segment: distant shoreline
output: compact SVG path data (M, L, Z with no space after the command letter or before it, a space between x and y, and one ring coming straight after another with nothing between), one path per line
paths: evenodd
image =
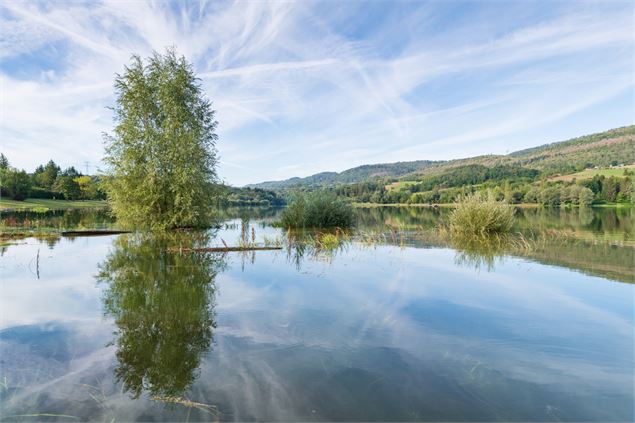
M392 203L385 204L383 203L353 203L353 206L357 208L371 208L394 207L430 208L452 208L456 207L456 203L423 204ZM511 205L514 207L521 208L554 208L552 209L561 208L579 208L579 205L561 205L553 207L549 206L544 206L537 203L520 203ZM634 206L632 204L624 203L612 203L608 204L593 204L588 207L595 208L629 208Z
M107 201L103 200L68 200L36 199L30 198L23 201L19 201L4 199L0 199L0 212L40 211L53 211L79 209L105 209L109 207ZM382 203L352 203L355 208L394 208L398 207L421 208L454 208L457 203L423 204L391 203L386 204ZM536 203L521 203L517 204L513 204L514 207L531 209L532 208L576 208L580 206L576 205L562 205L554 207L546 207ZM626 208L633 207L633 204L623 203L611 203L607 204L594 204L589 207L596 208ZM251 207L242 205L237 207Z

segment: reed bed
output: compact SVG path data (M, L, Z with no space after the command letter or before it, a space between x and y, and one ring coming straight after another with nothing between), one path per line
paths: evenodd
M496 201L491 193L484 195L480 193L474 193L461 198L456 208L450 215L449 228L450 232L454 235L463 236L485 236L495 234L502 234L510 232L514 223L514 209L509 204L500 201Z
M288 206L283 212L281 217L280 226L287 228L348 228L353 226L354 220L354 211L352 206L344 200L330 193L319 191L307 194L296 194Z

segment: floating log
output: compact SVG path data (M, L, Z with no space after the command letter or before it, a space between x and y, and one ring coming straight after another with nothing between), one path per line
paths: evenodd
M167 250L170 252L242 252L247 251L270 250L281 250L283 247L259 247L255 246L251 247L242 247L238 246L236 247L219 247L197 248L171 248Z
M92 236L111 235L127 233L130 233L131 231L107 230L81 230L77 231L64 231L60 234L63 236L73 237L82 236Z

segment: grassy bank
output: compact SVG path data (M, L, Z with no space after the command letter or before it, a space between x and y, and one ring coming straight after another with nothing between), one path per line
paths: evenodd
M108 205L106 201L96 200L73 201L65 200L41 199L28 199L24 201L18 201L2 198L4 199L0 199L0 211L25 210L43 209L54 210L83 209L90 208L106 208Z

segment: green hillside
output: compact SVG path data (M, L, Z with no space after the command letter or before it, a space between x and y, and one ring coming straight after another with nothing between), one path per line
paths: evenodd
M514 152L507 155L487 155L438 163L421 170L414 175L404 175L400 180L416 180L418 175L427 175L442 174L453 168L476 164L491 167L505 165L521 166L541 171L544 176L561 175L578 172L588 168L597 167L609 167L613 165L635 163L635 125L615 129L559 142L552 143Z
M515 203L538 203L549 205L590 203L629 203L633 197L632 166L635 161L635 126L629 126L523 150L506 155L487 155L448 161L421 161L361 166L338 173L326 172L303 178L293 178L283 181L261 183L253 186L277 191L327 189L358 202L383 203L448 203L469 192L492 189L497 197Z
M353 168L340 172L323 172L303 178L296 177L281 181L271 181L248 185L250 187L275 190L285 190L293 188L310 188L357 183L375 179L393 179L401 181L415 181L426 176L441 175L453 169L474 165L489 167L504 166L519 166L540 171L543 176L564 175L595 167L606 168L614 165L635 163L635 125L633 125L563 141L552 143L514 152L507 155L487 155L448 161L436 161L420 160L416 161L366 165Z
M338 184L347 184L359 182L369 179L389 178L393 178L412 173L422 170L430 166L442 162L437 162L425 160L417 161L364 165L349 169L339 173L335 172L323 172L303 178L296 177L281 181L269 181L246 186L250 188L257 188L273 190L284 190L296 188L313 188Z

